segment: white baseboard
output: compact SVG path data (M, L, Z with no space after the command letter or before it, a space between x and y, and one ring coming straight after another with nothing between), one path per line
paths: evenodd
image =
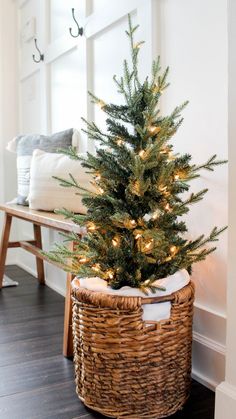
M65 293L63 289L55 284L56 283L49 280L45 279L45 284L56 292L64 297L65 297Z
M18 266L30 274L35 277L37 277L37 273L35 269L32 268L28 265L18 259L17 258L17 263L16 261L17 266Z
M218 359L217 365L221 365L225 363L226 347L211 339L196 332L193 332L193 347L194 349L197 342L198 348L198 353L200 345L200 352L205 357L207 352L208 358L213 359ZM195 355L198 359L198 354L197 356L193 348L193 362L192 377L197 381L206 387L213 391L214 391L219 384L219 379L217 375L212 375L208 369L203 373L197 360L195 362ZM208 371L208 375L204 374Z
M218 385L218 382L217 382L202 374L198 371L193 368L192 370L192 374L191 374L193 379L204 386L211 390L215 392L216 389Z
M215 416L215 419L235 419L236 415L236 387L231 385L225 381L224 381L217 387L216 392Z
M226 350L225 346L209 338L194 332L193 335L193 357L192 361L193 369L193 378L197 381L201 383L208 388L214 391L219 384L219 383L223 381L225 377L225 356Z
M64 297L65 297L65 293L63 289L59 286L56 285L54 281L51 281L46 278L45 279L45 284L50 288ZM37 273L36 270L28 266L28 265L23 262L18 260L16 264L21 268L23 269L30 274L35 277L37 277Z

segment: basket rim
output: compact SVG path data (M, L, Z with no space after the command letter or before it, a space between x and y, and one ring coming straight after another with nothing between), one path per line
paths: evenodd
M188 290L195 288L192 280L190 279L189 283L179 290L165 296L151 296L147 297L122 295L118 295L107 292L97 291L81 287L80 284L79 278L74 278L71 285L72 294L78 295L85 294L92 299L97 298L101 299L105 299L109 298L112 301L136 301L141 305L158 303L165 302L172 302L176 300L183 299L183 294L188 294Z

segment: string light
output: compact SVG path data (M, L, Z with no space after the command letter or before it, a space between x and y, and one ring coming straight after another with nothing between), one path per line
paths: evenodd
M175 180L178 180L180 177L179 173L178 175L177 173L174 177Z
M155 125L148 127L149 134L150 133L153 135L158 134L160 132L161 128L160 126L153 126Z
M87 229L90 231L95 231L96 230L96 226L93 222L89 222L87 225Z
M160 89L158 85L156 84L154 84L153 89L152 88L153 93L157 93L160 92Z
M153 239L151 239L145 246L145 250L150 250L151 246L152 248L153 243Z
M95 264L94 267L93 265L91 269L95 271L96 272L98 272L100 269L100 265L99 264Z
M115 237L112 239L112 243L114 247L118 247L119 243L119 239Z
M83 258L79 259L79 263L85 263L89 260L85 257L81 257Z
M137 224L135 220L125 219L123 222L124 226L128 229L132 229L136 227Z
M138 180L133 183L133 187L132 192L139 196L140 196L140 192L141 188L140 183Z
M164 147L166 148L161 149L160 154L167 154L169 151L168 147Z
M165 195L166 197L170 195L170 193L167 189L167 186L160 186L159 189L159 191Z
M167 161L171 161L175 160L175 157L171 151L169 151L168 156L168 157Z
M154 220L156 220L159 216L159 212L160 214L159 210L157 210L153 213L152 218Z
M124 142L122 138L121 137L117 137L117 144L120 146L124 144Z
M174 245L170 247L170 252L173 254L175 254L177 250L177 247Z
M104 189L100 187L98 189L101 194L105 193L104 192Z
M110 271L107 271L107 274L110 279L113 279L114 278L114 274L112 270L108 270Z
M106 105L104 101L100 100L97 102L98 107L102 110Z
M165 206L165 209L168 211L172 210L171 209L169 204L168 202Z
M147 153L143 150L142 149L139 153L139 155L141 158L145 158L146 154Z
M97 181L101 180L101 176L98 172L98 174L96 174L95 180Z
M165 192L167 190L167 186L160 185L159 188L160 193L161 192Z
M142 234L139 233L135 235L135 239L138 239L142 237Z

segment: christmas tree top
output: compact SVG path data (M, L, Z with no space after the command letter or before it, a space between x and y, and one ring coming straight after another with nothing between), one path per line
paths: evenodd
M162 116L159 107L159 100L168 85L167 81L168 67L162 75L159 58L152 64L152 76L141 83L138 73L138 56L142 42L134 43L134 34L139 26L133 26L129 16L129 28L126 32L131 46L132 68L124 60L124 75L119 79L114 76L118 91L124 98L124 105L108 104L90 93L93 102L97 104L107 116L106 123L107 131L103 132L94 122L86 122L87 126L86 132L91 140L101 143L95 154L87 153L87 158L78 157L75 150L71 149L68 153L71 158L82 160L82 164L91 173L96 192L90 192L83 189L72 176L67 180L60 179L62 185L74 187L83 197L83 202L88 209L86 215L74 214L66 210L59 211L79 225L87 226L87 234L80 241L75 234L66 234L66 240L75 242L74 251L69 251L66 245L57 244L55 249L49 253L50 258L59 263L67 270L81 277L91 277L98 276L106 280L112 288L118 289L123 286L139 287L144 290L152 287L153 282L185 268L190 272L193 263L198 262L214 251L215 247L205 247L207 243L216 241L223 228L214 227L207 238L203 235L191 241L186 237L187 229L186 223L180 218L189 211L190 205L197 203L205 196L206 188L185 198L190 181L198 177L201 169L211 170L225 161L216 160L216 154L205 163L198 166L191 163L191 156L175 154L170 142L183 120L179 114L187 103L175 108L169 116Z

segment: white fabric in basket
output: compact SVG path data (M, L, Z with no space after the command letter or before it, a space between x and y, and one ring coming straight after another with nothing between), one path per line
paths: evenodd
M141 290L137 288L133 288L126 286L119 289L115 290L108 286L107 282L102 279L97 277L89 278L79 278L80 283L80 287L95 291L106 293L123 296L131 296L152 297L169 295L181 289L185 286L190 282L190 277L187 271L185 269L178 271L174 274L167 277L154 282L154 285L165 287L165 291L158 290L153 294L150 290L146 296ZM151 304L147 304L143 305L143 320L159 321L170 318L171 306L171 302L162 302L164 303Z

